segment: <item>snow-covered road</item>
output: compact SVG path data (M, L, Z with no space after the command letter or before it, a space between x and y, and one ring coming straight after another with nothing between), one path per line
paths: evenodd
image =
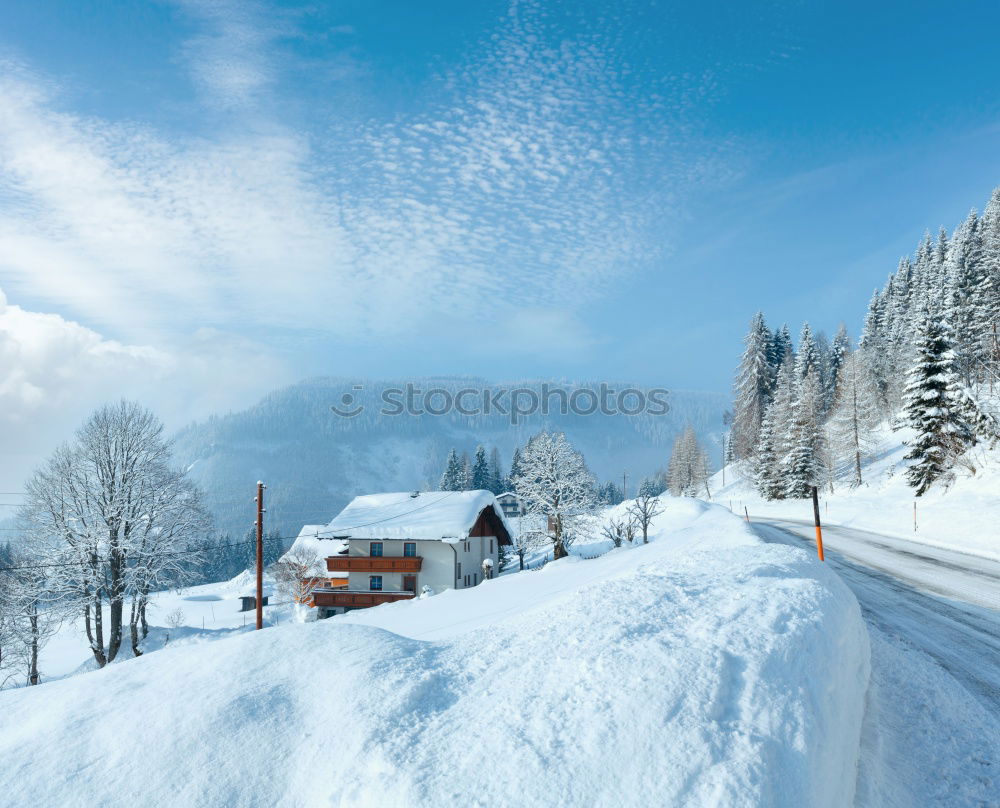
M858 793L858 805L1000 805L1000 591L1000 562L850 528L831 526L823 529L827 561L852 589L861 606L872 639L872 675L863 740ZM814 530L811 523L780 519L754 521L754 529L766 540L814 548Z
M863 530L835 525L823 525L824 546L835 551L842 558L885 573L920 590L994 610L1000 610L1000 561L980 556ZM764 523L785 529L814 543L814 528L811 522L801 520L765 518Z

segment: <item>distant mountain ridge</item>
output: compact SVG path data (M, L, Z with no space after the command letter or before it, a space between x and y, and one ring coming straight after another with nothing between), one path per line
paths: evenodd
M642 477L666 466L673 438L690 422L706 445L716 467L721 459L722 418L729 397L715 392L671 391L668 413L628 415L561 413L553 389L592 391L576 395L584 412L601 392L601 383L533 380L499 384L475 377L431 377L398 381L314 378L274 391L246 409L191 424L176 434L175 457L203 488L218 528L233 535L242 535L253 521L253 486L259 478L269 486L266 496L268 528L292 535L302 524L326 522L357 493L393 490L436 489L449 449L471 452L478 443L498 448L506 466L514 450L542 428L565 431L600 480L620 480L626 471L632 491ZM432 389L443 390L428 402L436 412L462 389L482 391L496 401L513 389L544 391L547 384L555 411L525 415L514 425L509 411L468 414L452 411L441 415L383 414L382 409L397 410L399 405L385 406L384 391L405 391L408 383L423 392ZM651 388L608 382L603 385L616 393L630 387L648 394ZM461 401L467 413L477 407L477 396L467 393ZM362 408L353 418L336 415L331 406L349 413ZM634 410L637 398L634 394L623 403ZM520 401L530 403L530 395L523 393Z

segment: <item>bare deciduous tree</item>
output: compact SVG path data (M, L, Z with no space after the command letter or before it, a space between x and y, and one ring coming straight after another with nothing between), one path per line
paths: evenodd
M302 546L292 548L279 559L274 566L273 570L278 589L291 600L295 602L307 602L313 581L322 571L318 566L321 562L315 551Z
M171 628L175 630L184 624L185 617L184 613L181 609L177 608L168 613L165 618L167 629L164 639L164 648L169 641Z
M48 569L40 564L38 559L20 552L13 557L10 569L0 574L0 628L6 659L0 659L0 685L23 670L28 686L40 683L39 653L49 639L57 630L64 616L60 603L54 600L46 584Z
M131 603L129 622L133 651L138 654L138 624L146 634L145 607L151 589L177 583L186 566L198 559L189 543L208 527L196 490L181 473L169 468L170 443L163 438L163 426L150 411L125 400L96 410L77 433L74 442L58 449L26 485L27 497L20 517L34 554L42 556L51 566L47 582L48 592L82 613L88 641L99 667L115 659L121 647L125 604ZM109 617L105 644L105 603Z
M658 497L647 494L640 494L628 507L628 513L642 534L643 544L648 543L648 530L654 518L663 512L663 506Z
M624 542L632 543L635 536L636 524L634 518L628 513L621 518L610 517L601 528L601 532L603 536L613 542L615 547L621 547Z

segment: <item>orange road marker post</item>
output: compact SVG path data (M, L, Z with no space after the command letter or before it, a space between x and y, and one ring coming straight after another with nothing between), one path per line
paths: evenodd
M812 486L812 496L818 556L819 560L825 561L824 554L820 516L820 511L818 501L818 487Z
M746 522L750 524L750 518L749 516L747 507L745 506L744 511L745 509L745 514Z

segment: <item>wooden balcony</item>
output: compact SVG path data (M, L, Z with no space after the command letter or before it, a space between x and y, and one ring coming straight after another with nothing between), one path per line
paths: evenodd
M312 594L314 605L321 607L367 608L385 603L414 598L414 593L406 592L314 590Z
M328 570L332 572L352 572L385 573L390 572L411 573L420 572L422 563L422 557L360 556L333 556L326 559Z

